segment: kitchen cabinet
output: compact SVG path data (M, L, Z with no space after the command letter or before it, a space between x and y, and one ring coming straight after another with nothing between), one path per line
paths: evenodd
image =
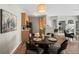
M21 24L22 28L21 33L21 38L23 43L27 41L28 39L29 41L29 29L25 26L27 26L27 22L29 22L29 18L27 14L25 13L21 13Z

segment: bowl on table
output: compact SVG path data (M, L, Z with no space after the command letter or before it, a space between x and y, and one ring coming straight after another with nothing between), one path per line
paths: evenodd
M57 39L53 38L48 38L49 41L57 41Z
M42 38L33 38L34 41L42 41Z

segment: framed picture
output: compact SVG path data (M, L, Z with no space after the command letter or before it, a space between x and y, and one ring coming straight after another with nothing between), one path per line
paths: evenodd
M68 24L74 24L74 21L72 20L68 20Z
M2 9L0 9L0 33L4 33L16 30L17 23L16 18L16 16L9 12Z

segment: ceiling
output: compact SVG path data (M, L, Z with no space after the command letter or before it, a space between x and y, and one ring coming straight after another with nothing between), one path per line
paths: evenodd
M47 5L47 9L45 13L41 13L43 14L52 15L74 15L78 14L79 16L79 4L47 4L46 7ZM20 7L24 10L30 15L40 15L42 14L37 11L37 6L39 5L35 4L21 4Z

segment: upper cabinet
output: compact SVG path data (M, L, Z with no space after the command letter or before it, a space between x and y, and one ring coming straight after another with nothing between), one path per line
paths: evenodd
M27 14L25 13L21 13L21 23L22 29L21 34L22 42L24 43L29 40L29 30L27 29L27 25L29 22L29 18Z
M21 13L21 20L22 28L25 28L27 25L29 21L29 18L27 14L25 13Z
M41 16L39 22L40 29L40 33L43 34L45 33L45 29L46 21L46 16Z

